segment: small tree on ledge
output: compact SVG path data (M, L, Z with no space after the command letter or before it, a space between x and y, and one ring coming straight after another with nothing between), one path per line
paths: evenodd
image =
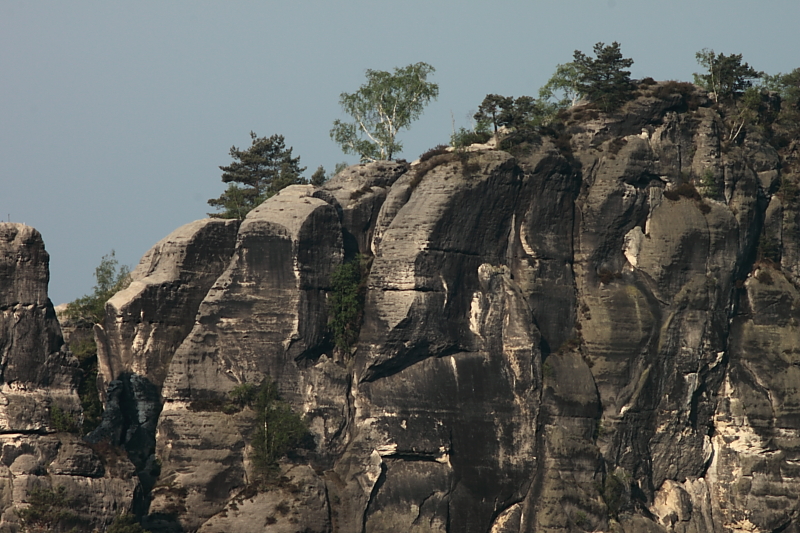
M222 211L208 214L213 218L242 219L253 209L282 189L290 185L306 183L301 174L305 171L305 167L300 167L300 156L292 158L292 147L286 148L283 135L276 135L269 137L259 137L251 131L251 147L246 150L241 150L234 146L230 149L230 154L235 160L231 165L218 167L223 171L222 181L229 184L227 190L218 198L208 200L208 204Z

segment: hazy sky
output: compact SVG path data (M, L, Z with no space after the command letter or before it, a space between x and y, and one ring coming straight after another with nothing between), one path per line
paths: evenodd
M207 200L223 192L218 166L230 164L230 146L248 147L250 130L264 136L281 133L310 174L320 164L330 171L338 161L357 162L355 157L345 157L328 136L333 120L341 117L338 94L355 90L363 83L365 68L386 70L424 60L434 66L441 94L410 131L402 132L403 157L412 160L432 146L447 142L453 126L469 126L468 118L487 93L534 96L558 63L570 62L574 49L590 52L594 43L620 41L624 56L633 58L632 77L689 80L698 68L693 54L704 47L727 53L742 53L751 66L770 73L785 72L800 66L800 0L589 0L447 1L174 1L0 1L0 217L38 228L51 256L50 298L58 305L91 291L94 271L102 256L114 248L120 261L133 267L151 246L179 226L207 215Z

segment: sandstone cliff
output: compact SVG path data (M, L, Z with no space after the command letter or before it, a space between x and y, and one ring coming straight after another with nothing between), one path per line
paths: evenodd
M143 257L131 286L108 302L106 322L98 328L104 384L111 384L105 423L96 435L126 447L134 463L152 531L463 532L788 532L800 530L799 254L798 141L776 150L755 126L732 141L726 131L726 109L713 105L699 89L660 84L641 87L641 95L611 116L582 105L566 112L552 128L504 151L487 146L433 156L416 163L386 162L351 167L320 188L293 185L259 206L241 223L202 220L179 229ZM283 397L306 419L312 438L281 461L279 474L266 486L258 485L251 456L254 409L224 407L232 389L274 379ZM328 326L333 271L359 253L369 258L360 335L354 347L335 347ZM40 326L24 360L60 360L59 370L31 376L8 365L4 394L24 379L70 397L68 374L69 358L53 323ZM31 274L19 275L3 266L2 276L30 293Z
M69 430L81 419L81 404L76 390L80 372L77 361L65 346L53 306L47 295L49 258L39 232L22 224L0 223L0 375L3 384L0 393L0 500L2 507L0 531L20 531L20 510L28 508L32 493L58 494L59 487L68 495L65 502L72 523L89 531L96 527L104 527L119 514L130 509L139 485L130 462L111 447L91 446Z

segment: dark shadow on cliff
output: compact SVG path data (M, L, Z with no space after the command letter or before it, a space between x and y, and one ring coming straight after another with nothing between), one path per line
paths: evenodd
M160 467L155 457L156 429L162 406L157 386L144 377L130 373L124 373L110 383L107 392L107 398L100 425L85 438L92 445L105 442L113 446L123 448L136 469L136 474L140 482L140 488L134 496L133 513L140 517L147 513L150 500L150 493L160 473Z

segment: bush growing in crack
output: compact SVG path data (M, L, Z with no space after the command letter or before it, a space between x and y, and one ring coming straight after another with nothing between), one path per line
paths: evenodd
M366 291L366 281L371 261L360 253L351 261L338 266L331 275L331 290L328 295L329 320L328 324L336 349L345 354L349 354L358 339L363 315L364 302Z
M294 412L289 404L280 397L276 384L271 379L266 379L253 399L253 407L256 413L256 425L250 444L252 449L251 458L257 475L263 480L273 477L277 470L277 461L288 453L298 448L308 432L307 426L300 416Z

